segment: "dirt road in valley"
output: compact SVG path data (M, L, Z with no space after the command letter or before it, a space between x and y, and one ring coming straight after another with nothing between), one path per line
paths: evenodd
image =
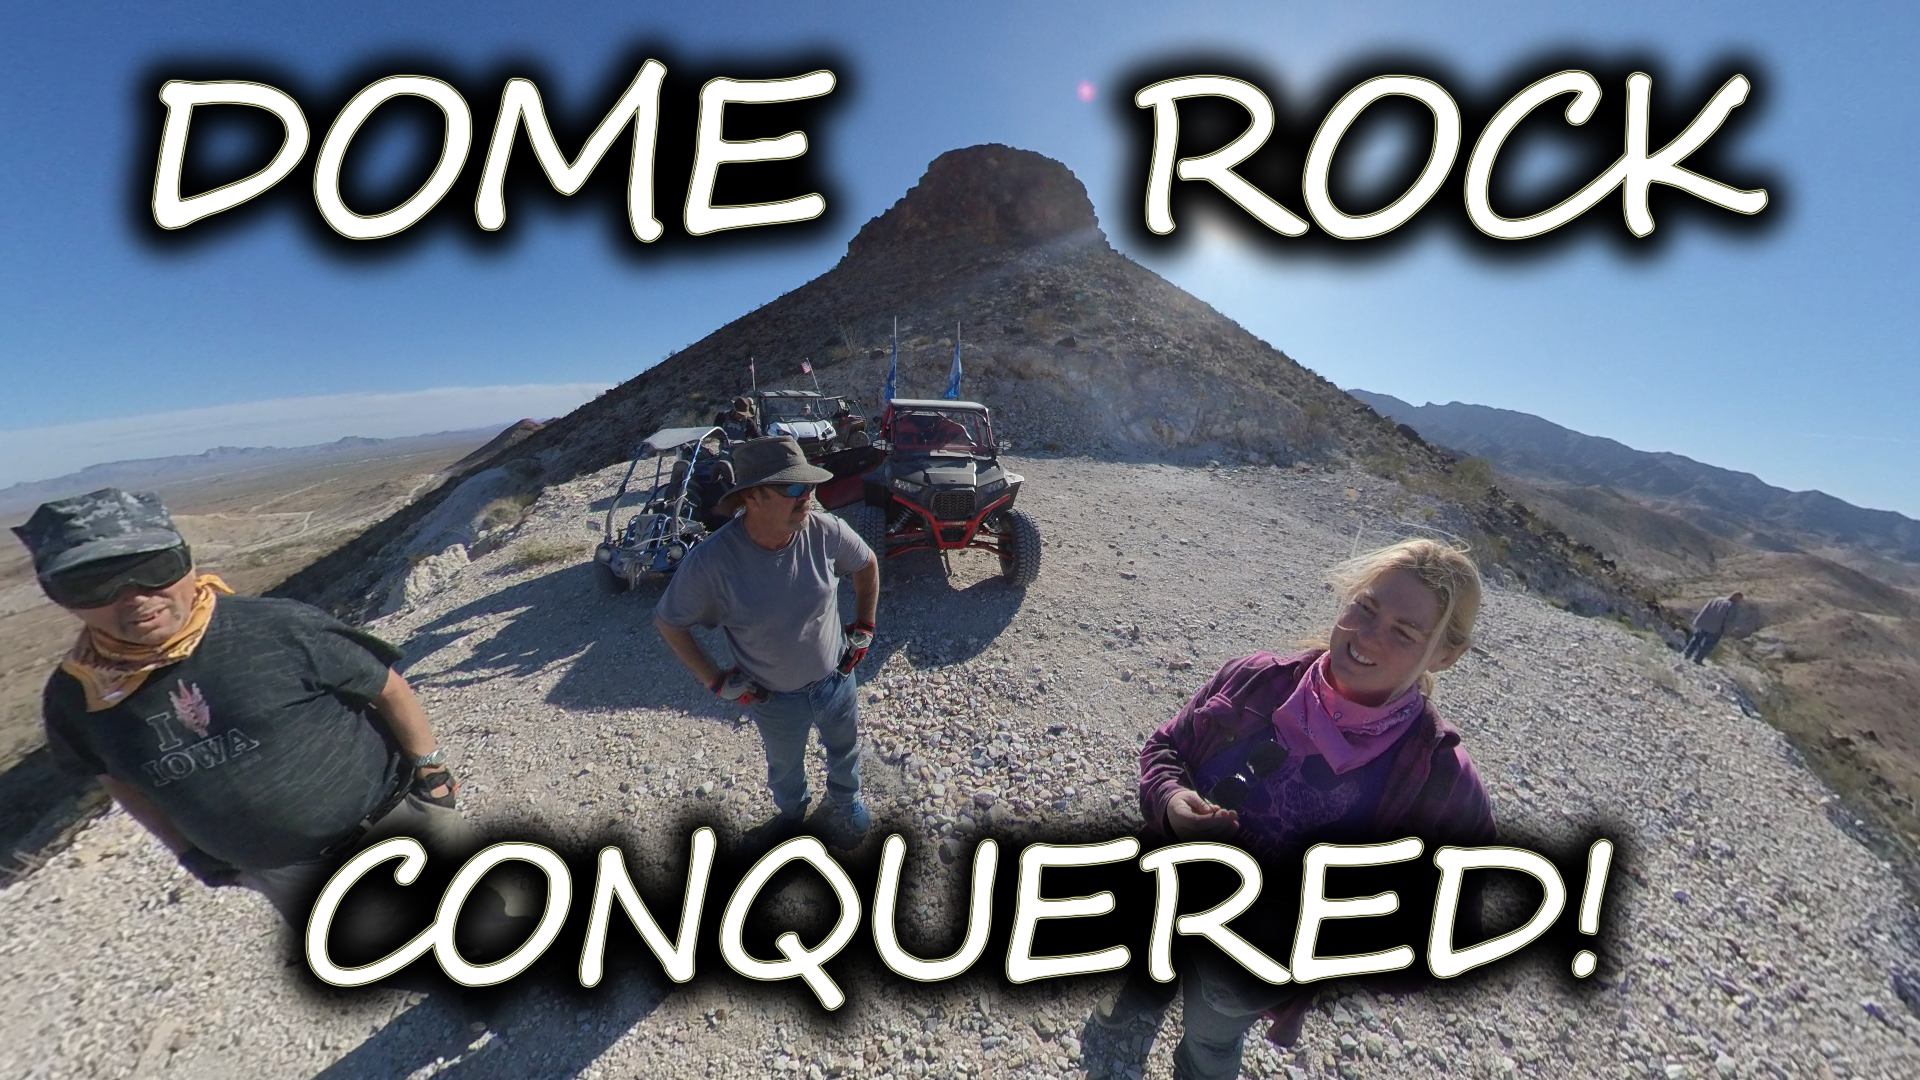
M1441 680L1436 704L1464 732L1506 829L1567 843L1596 821L1617 826L1624 844L1606 896L1616 927L1593 985L1574 985L1556 957L1519 962L1494 978L1394 1003L1327 991L1294 1051L1249 1046L1247 1073L1262 1076L1907 1076L1920 1060L1920 1023L1889 982L1919 965L1899 885L1844 829L1849 824L1775 731L1739 707L1727 680L1607 621L1579 619L1496 583L1472 654ZM796 987L762 988L705 976L676 991L615 975L594 994L531 996L476 1031L450 1004L389 993L319 996L294 981L294 940L256 895L201 889L121 813L94 822L47 868L0 894L0 1073L17 1076L372 1077L674 1077L1167 1076L1179 1009L1149 1045L1140 1035L1081 1044L1082 1020L1106 983L1095 978L995 994L978 984L854 984L848 1007L828 1018ZM987 554L907 558L889 567L877 645L861 672L866 783L879 837L900 830L912 844L902 916L907 938L939 933L950 913L927 899L950 896L972 834L1027 823L1132 829L1138 746L1223 659L1323 634L1334 610L1324 573L1338 558L1447 515L1390 484L1358 473L1195 468L1043 457L1016 461L1048 545L1039 581L1022 595L1003 587ZM488 827L531 821L575 839L624 832L649 875L672 880L685 859L680 822L688 805L723 824L723 843L771 813L757 736L679 668L650 626L651 595L605 595L587 561L617 469L548 489L513 542L475 561L447 591L373 626L407 648L408 669L463 777L467 813ZM798 917L819 911L826 893L799 881L773 902Z

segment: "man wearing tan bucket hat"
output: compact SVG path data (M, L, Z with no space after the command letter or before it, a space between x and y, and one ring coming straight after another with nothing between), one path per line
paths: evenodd
M717 503L720 515L738 514L685 555L655 610L656 628L686 667L720 698L747 706L761 735L768 762L768 783L779 814L748 833L747 848L767 847L799 831L811 799L803 759L810 730L817 727L827 754L828 800L825 822L830 843L843 848L855 848L871 826L870 814L860 797L855 669L872 643L879 590L878 564L872 551L845 521L817 509L812 497L814 486L834 478L830 472L809 464L793 437L756 438L739 445L732 456L737 483ZM688 631L694 625L724 629L735 666L722 670ZM843 627L838 617L838 578L853 578L856 619Z

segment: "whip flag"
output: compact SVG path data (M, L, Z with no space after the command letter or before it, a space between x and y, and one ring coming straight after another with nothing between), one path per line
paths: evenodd
M896 387L898 352L898 322L896 316L893 325L892 348L892 354L882 396L882 407L896 396Z
M955 400L959 399L962 376L961 343L961 326L957 322L956 327L955 349L947 385L943 395L944 399Z

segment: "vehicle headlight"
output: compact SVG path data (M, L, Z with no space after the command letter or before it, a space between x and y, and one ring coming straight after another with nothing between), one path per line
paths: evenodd
M924 485L907 480L903 478L892 478L892 485L899 490L910 493L918 492L924 488Z
M990 495L1006 488L1009 482L1003 477L986 484L982 486L981 491L983 495Z

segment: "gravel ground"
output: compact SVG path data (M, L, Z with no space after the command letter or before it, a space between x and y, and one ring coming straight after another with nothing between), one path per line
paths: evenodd
M1606 896L1614 926L1595 985L1576 985L1543 959L1398 1003L1326 991L1297 1048L1250 1047L1245 1070L1256 1076L1913 1076L1920 1067L1920 1022L1890 988L1890 973L1914 968L1912 918L1893 875L1844 831L1851 823L1775 731L1742 709L1733 683L1607 621L1580 619L1496 583L1482 617L1477 649L1439 683L1437 704L1464 732L1505 828L1563 844L1606 821L1624 843ZM1167 1076L1179 1007L1160 1030L1081 1042L1085 1016L1106 982L1041 983L1010 994L960 984L852 987L849 1006L825 1017L799 993L747 993L736 980L702 979L677 991L614 976L592 995L535 994L481 1023L446 1002L393 993L322 995L295 980L295 941L252 893L200 888L118 811L96 821L43 870L0 893L0 1075L31 1077L676 1077ZM1042 458L1017 462L1048 545L1040 580L1022 596L1003 587L990 556L912 557L890 567L861 694L867 788L879 836L899 829L914 842L902 933L941 933L947 915L918 896L944 897L967 866L962 839L979 830L1024 824L1134 828L1138 745L1221 660L1323 633L1333 611L1324 571L1355 548L1401 536L1435 509L1370 476L1270 468L1197 468ZM548 831L583 840L622 831L662 879L685 858L677 823L691 804L731 836L771 814L757 737L679 669L650 626L651 595L603 595L586 560L616 470L549 489L520 528L424 603L373 625L408 649L409 670L463 779L466 812L484 826L539 820ZM775 901L804 916L822 895L803 879Z

